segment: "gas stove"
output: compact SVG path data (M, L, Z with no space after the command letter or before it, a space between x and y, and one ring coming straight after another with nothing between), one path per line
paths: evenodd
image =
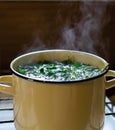
M0 98L0 130L15 130L13 116L13 102L12 97L7 98L9 99L4 98ZM103 130L115 130L115 107L111 102L108 97L106 97L105 108L105 118Z

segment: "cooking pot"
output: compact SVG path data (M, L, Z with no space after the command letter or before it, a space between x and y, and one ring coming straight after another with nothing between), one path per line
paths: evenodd
M88 53L79 51L69 50L45 50L41 51L38 51L25 54L20 56L16 58L11 62L10 67L13 73L12 75L0 76L0 91L6 93L12 94L14 98L13 97L14 105L14 119L16 130L100 130L103 128L105 111L104 112L105 106L105 89L115 86L115 71L109 70L109 66L107 62L102 58L98 56ZM39 80L27 77L19 73L18 73L16 69L18 65L22 65L34 62L42 61L46 60L51 61L62 61L67 59L69 57L74 61L78 61L87 64L93 65L99 67L103 72L98 75L89 79L70 81L51 81ZM106 80L108 76L114 77L110 80ZM12 84L6 84L10 82Z

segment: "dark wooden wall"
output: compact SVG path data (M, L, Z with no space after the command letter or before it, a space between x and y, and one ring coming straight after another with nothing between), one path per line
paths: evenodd
M5 70L9 70L9 65L12 60L19 55L23 53L25 53L29 51L33 51L36 49L43 49L47 48L48 49L57 48L58 40L59 39L61 34L62 28L65 24L69 24L69 26L74 27L79 21L81 17L81 12L80 14L79 8L80 2L39 2L41 1L33 2L25 2L16 1L12 2L0 2L0 69L1 73ZM114 17L115 11L115 3L111 1L109 5L108 3L107 11L105 16L109 16L109 19L103 29L103 38L105 42L107 42L106 48L107 56L105 56L101 50L99 47L99 51L98 55L103 57L104 58L110 63L110 67L115 70L115 55L114 51L115 47L115 15Z

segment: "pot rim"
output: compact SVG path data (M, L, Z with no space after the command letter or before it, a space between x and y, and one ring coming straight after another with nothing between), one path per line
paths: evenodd
M24 54L21 55L15 58L10 64L10 68L13 74L21 78L31 81L41 82L48 83L74 83L88 81L96 79L101 77L107 73L109 69L109 64L102 58L94 54L82 51L70 50L56 49L49 49L51 50L47 50L37 51L31 52ZM107 64L105 69L103 70L105 71L101 71L103 72L99 74L99 75L84 79L76 80L64 81L62 81L58 80L60 81L54 80L45 80L34 78L28 77L22 74L21 74L14 69L13 66L14 62L16 62L16 60L20 59L20 58L28 55L33 54L44 52L50 52L53 51L51 52L56 51L62 51L77 52L79 53L91 55L97 57Z

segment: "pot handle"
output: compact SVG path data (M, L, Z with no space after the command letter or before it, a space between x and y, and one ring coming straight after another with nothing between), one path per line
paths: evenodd
M114 87L115 87L115 77L114 79L115 75L115 71L113 70L109 70L105 76L106 77L113 77L113 79L105 81L106 90L107 89Z
M15 93L14 87L12 85L12 77L14 76L10 75L3 75L5 76L0 76L0 92L2 92L8 94L14 95Z

